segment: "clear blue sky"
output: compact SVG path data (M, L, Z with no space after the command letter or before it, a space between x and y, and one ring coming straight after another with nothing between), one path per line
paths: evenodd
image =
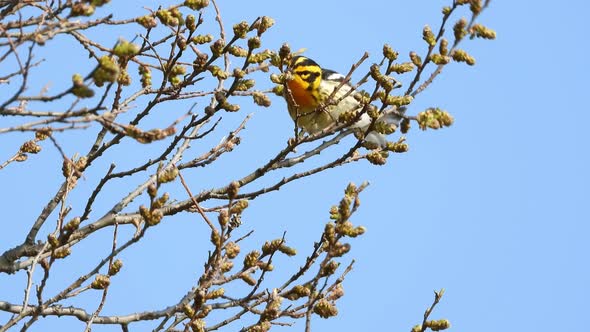
M315 331L409 331L432 301L434 289L446 288L446 295L431 318L449 318L455 331L565 331L583 329L590 296L588 257L590 251L588 207L590 176L587 91L589 72L584 58L590 51L584 34L590 5L586 1L576 0L559 5L548 1L494 1L479 21L497 31L497 41L468 41L462 46L478 60L475 68L453 63L409 109L413 113L434 105L452 112L456 123L450 128L438 131L412 130L408 136L410 152L390 158L387 166L375 167L365 162L336 169L299 181L252 203L245 216L244 230L256 229L255 236L244 246L252 248L263 239L280 237L286 229L288 241L299 249L300 255L276 263L298 267L327 220L329 207L338 202L348 181L372 183L361 196L363 205L353 220L367 227L366 235L352 241L355 268L344 283L346 296L339 301L339 317L329 320L315 319ZM269 48L277 48L286 40L294 49L307 48L306 54L325 67L344 72L367 50L377 62L383 43L389 43L405 57L410 50L425 51L421 35L423 25L439 26L440 8L450 1L381 1L347 2L302 0L293 2L251 1L256 10L240 2L218 0L227 25L265 14L277 19L264 44ZM127 266L113 281L112 296L102 314L126 314L133 310L154 310L176 302L194 283L204 261L202 229L187 217L163 226L122 256ZM61 179L48 179L41 173L57 155L47 144L43 156L34 157L25 165L12 165L0 172L3 217L0 252L18 243ZM272 108L246 110L255 113L244 134L243 149L220 165L220 182L194 174L189 181L195 189L226 182L239 165L250 168L267 159L289 138L292 126L283 102L275 98ZM93 238L71 259L86 268L94 265L92 254L110 251L110 232ZM0 299L19 299L26 279L23 272L18 278L0 275ZM0 135L0 159L5 160L23 139L21 135ZM32 331L59 326L67 330L79 330L84 326L74 319L49 320ZM71 281L68 266L59 266L50 292ZM160 1L126 1L120 13L146 6L155 8ZM64 143L70 155L80 150L64 135ZM120 181L113 190L115 199L128 190ZM57 65L49 75L57 80L64 70ZM95 306L99 300L97 293L82 298ZM103 174L110 160L94 171ZM95 186L93 182L81 185L86 191ZM296 323L294 330L302 331L303 321ZM94 331L115 330L95 325ZM85 68L83 60L70 66ZM0 313L0 322L7 321L7 315Z

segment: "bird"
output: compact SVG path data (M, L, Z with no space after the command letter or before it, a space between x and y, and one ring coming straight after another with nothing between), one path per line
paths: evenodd
M292 58L288 66L288 71L292 74L287 76L286 84L288 91L283 92L287 103L289 114L298 127L308 134L315 134L337 123L341 114L348 112L361 112L364 105L360 104L356 97L359 93L355 91L350 92L353 88L349 83L343 83L345 76L333 70L323 68L313 60L302 55L297 55ZM376 131L372 131L365 136L365 141L374 146L383 147L388 143L385 135ZM354 124L348 127L358 131L366 132L372 121L370 117L365 111ZM380 117L377 121L382 121L389 125L397 126L401 119L397 114L390 112ZM338 102L335 104L327 102L336 87L340 87L331 99Z

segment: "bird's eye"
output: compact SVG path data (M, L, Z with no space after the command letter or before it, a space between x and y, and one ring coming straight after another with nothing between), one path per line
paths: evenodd
M310 76L311 72L309 71L301 71L296 73L304 79L308 78Z

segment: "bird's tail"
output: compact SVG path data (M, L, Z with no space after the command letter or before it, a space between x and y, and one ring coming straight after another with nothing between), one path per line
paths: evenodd
M398 127L402 119L402 116L407 108L403 107L398 109L393 108L385 111L378 120L384 122L389 125L394 125ZM376 145L380 147L385 147L387 143L387 138L385 134L379 133L375 131L371 131L365 138L365 142ZM370 122L370 118L364 113L363 116L357 124L358 124L357 128L368 128ZM363 120L365 115L367 116L369 122L362 124Z

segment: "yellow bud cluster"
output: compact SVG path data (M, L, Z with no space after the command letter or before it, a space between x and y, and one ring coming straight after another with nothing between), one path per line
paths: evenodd
M41 141L47 139L52 133L52 132L51 128L41 128L43 129L38 129L35 133L35 138L37 141Z
M119 57L132 57L137 54L138 54L139 50L139 46L125 40L122 40L114 47L113 52L114 54Z
M246 38L247 34L249 31L249 23L245 21L243 21L239 23L234 25L233 27L234 35L239 38L242 39Z
M206 34L208 35L197 35L192 37L191 40L193 43L198 44L202 44L211 43L209 42L213 41L213 36L210 34Z
M35 154L40 152L42 148L33 140L31 140L22 144L19 150L20 153L28 153Z
M475 24L471 27L470 31L471 35L479 38L488 39L492 40L496 38L496 33L495 31L484 26L480 24Z
M466 28L468 23L466 19L465 18L461 18L460 20L456 22L453 28L454 34L454 36L456 40L460 40L464 38L467 33Z
M109 56L105 55L99 59L99 64L97 68L93 74L93 78L96 85L100 87L103 86L105 82L110 82L112 83L116 81L118 77L120 72L120 68L117 62Z
M435 129L439 129L443 127L447 127L452 125L454 120L452 116L449 113L438 108L431 108L419 113L417 116L417 121L419 125L420 129L425 130L428 128Z
M396 60L398 56L398 52L394 51L390 45L386 44L383 47L383 56L389 60L391 61L395 61Z
M175 11L166 9L161 9L156 12L156 16L160 21L161 23L169 26L174 27L178 26L181 22L181 21L178 16L179 15L175 15Z
M284 297L292 301L300 299L300 298L309 296L312 292L307 287L300 285L296 285L286 293Z
M152 77L150 68L144 65L140 65L139 68L139 73L141 77L140 82L141 80L142 87L145 88L151 86L152 82Z
M196 18L194 15L190 14L186 16L185 23L186 28L191 32L195 31L197 22L196 23Z
M313 312L323 318L329 318L337 315L338 311L336 307L326 299L320 299L316 304L313 309Z
M399 107L403 106L408 105L413 101L413 97L411 95L397 96L387 95L382 98L382 102L387 105L390 105Z
M64 231L71 233L72 232L78 229L81 222L81 221L80 217L76 217L67 222L66 225L64 227Z
M442 38L439 45L439 53L443 56L449 55L448 54L448 41L446 38Z
M83 77L79 74L74 74L72 78L73 85L72 90L72 94L73 94L78 97L83 98L89 98L94 96L94 91L84 84L84 82Z
M283 96L284 90L284 86L282 85L275 85L272 90L273 93L278 96Z
M338 283L330 293L327 297L328 300L333 301L334 301L344 296L344 291L343 287L341 283Z
M144 28L149 29L153 28L157 26L157 20L151 15L146 15L136 19L136 22L144 27Z
M388 155L386 151L374 151L367 154L366 159L372 164L382 166L380 165L385 165L387 160Z
M186 6L193 10L200 10L208 6L209 4L209 0L185 0L184 5L185 6Z
M284 43L279 50L279 52L278 54L280 59L286 59L291 55L291 51L290 46L286 43Z
M145 221L147 225L152 226L156 225L162 220L163 216L163 214L161 210L153 210L153 211L142 205L142 206L139 207L139 212L142 217Z
M200 319L190 320L189 326L192 332L205 332L206 330L206 324L204 320Z
M240 280L241 279L249 285L252 286L256 285L256 280L249 274L243 274L240 276Z
M249 268L255 266L258 261L260 256L260 252L256 250L254 250L247 254L245 258L244 259L244 263L243 261L244 268Z
M245 200L240 200L233 205L230 209L230 214L240 214L247 208L249 204L248 200L247 200L243 199Z
M178 174L178 170L176 167L172 167L167 169L160 173L157 179L158 183L161 184L171 182L177 178Z
M123 262L119 259L118 259L113 262L113 263L109 268L108 274L109 276L113 276L117 274L121 269L123 266Z
M332 275L336 272L337 269L340 265L340 263L333 260L331 260L328 262L323 266L322 267L319 274L321 276L319 277L324 277Z
M424 325L429 328L433 331L437 331L444 330L450 328L451 325L449 321L445 319L440 319L442 320L434 320L426 321Z
M406 139L400 139L399 141L394 143L392 142L388 142L386 146L386 150L396 153L403 153L408 152L409 148L408 144L403 141Z
M248 44L248 48L252 50L252 49L256 49L260 47L261 46L261 42L260 37L257 36L249 38L247 44Z
M70 15L70 16L74 17L81 16L91 16L95 11L95 7L91 4L86 3L82 2L77 2L73 4L72 5Z
M55 259L62 259L70 255L71 253L71 251L69 247L62 247L57 249L52 252L52 257Z
M436 38L430 27L427 24L423 29L423 38L430 47L432 47L436 45Z
M215 299L220 297L224 295L225 293L225 292L224 288L219 288L210 292L206 295L206 299Z
M124 69L122 69L117 79L117 82L122 85L125 86L129 86L131 83L131 78L128 72Z
M263 16L258 23L256 27L258 32L258 34L259 36L263 34L265 32L271 27L275 24L275 20L272 18L267 16Z
M282 297L278 296L273 296L271 300L268 303L266 307L260 317L260 320L265 321L267 321L275 319L279 317L281 304L282 302Z
M470 0L470 9L474 15L476 15L480 13L482 9L482 4L481 0Z
M261 322L260 322L247 329L246 332L265 332L269 331L272 325L271 324L269 321L263 321Z
M267 107L271 106L271 101L269 97L265 94L261 92L257 91L252 94L252 95L254 103L260 106Z
M228 53L229 53L234 56L239 57L246 57L248 54L248 50L245 49L239 46L233 45L228 48Z
M331 257L340 257L344 255L349 252L351 248L350 244L337 242L338 243L336 243L330 247L330 249L328 253Z
M95 279L91 284L91 288L94 289L103 289L107 288L110 284L110 277L106 275L97 275Z
M225 42L223 39L219 39L210 45L211 52L212 51L213 56L218 56L222 55L225 47Z
M443 65L448 64L451 60L452 59L448 56L446 56L439 54L434 53L436 54L431 54L430 59L431 61L437 65Z
M229 73L221 69L221 67L215 65L211 65L208 69L214 77L218 78L219 79L226 79L229 77Z
M411 72L414 68L414 64L410 62L404 62L406 63L392 64L389 69L390 72L394 72L398 74L402 74L404 73Z
M475 58L474 58L465 51L460 49L457 49L453 51L451 55L454 61L460 62L464 62L471 66L475 64Z
M225 252L228 258L232 259L236 257L237 257L240 252L240 248L238 244L234 242L230 242L225 245Z
M412 62L416 67L420 67L422 64L422 60L421 58L416 52L412 51L409 53L410 59Z

